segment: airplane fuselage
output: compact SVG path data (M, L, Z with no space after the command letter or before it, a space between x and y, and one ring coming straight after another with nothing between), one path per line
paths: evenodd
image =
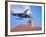
M30 18L30 16L26 14L22 13L17 13L19 14L13 14L11 15L17 16L21 18L28 18L26 17Z

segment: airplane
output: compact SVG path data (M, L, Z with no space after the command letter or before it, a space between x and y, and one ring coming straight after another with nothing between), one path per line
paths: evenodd
M24 12L24 13L18 13L14 14L16 13L11 13L11 15L20 17L21 19L24 18L28 18L26 17L31 18L31 16L25 13L28 11L28 10L27 8Z

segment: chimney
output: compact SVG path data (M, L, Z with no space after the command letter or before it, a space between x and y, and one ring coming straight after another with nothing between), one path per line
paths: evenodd
M32 27L34 27L34 20L32 16L28 22L28 24Z

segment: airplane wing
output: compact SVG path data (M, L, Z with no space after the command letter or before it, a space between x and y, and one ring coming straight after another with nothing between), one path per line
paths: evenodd
M27 9L23 12L25 13L29 10Z
M18 15L18 13L14 14L16 13L12 13L10 14L14 16Z

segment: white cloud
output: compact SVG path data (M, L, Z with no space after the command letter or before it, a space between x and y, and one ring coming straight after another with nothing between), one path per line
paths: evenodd
M21 9L19 5L17 8L15 5L16 8L13 7L12 10L13 13L24 13L25 10L28 9L27 13L29 16L32 12L31 13L31 8L28 6L20 6L22 7Z
M28 10L27 13L28 15L32 14L31 10Z

